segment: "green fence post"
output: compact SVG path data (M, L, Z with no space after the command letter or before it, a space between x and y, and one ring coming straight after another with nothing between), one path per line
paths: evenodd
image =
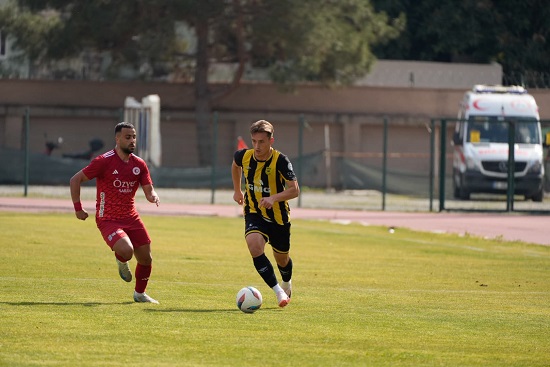
M514 202L515 184L515 125L513 121L508 121L508 148L507 187L507 204L506 208L507 212L513 211Z
M24 161L24 196L27 197L28 195L28 191L30 171L29 165L30 159L30 151L29 153L30 147L29 143L30 127L30 108L26 106L24 119L25 121L25 138L24 142L25 146Z
M305 124L305 119L302 113L299 117L299 123L298 146L298 160L297 179L299 183L301 182L303 170L303 132ZM301 195L299 195L298 198L298 207L301 207Z
M429 211L432 212L433 210L433 201L434 179L435 157L435 124L434 119L431 119L430 124L430 156L429 179Z
M383 122L383 162L382 171L383 169L382 176L382 211L385 211L386 207L386 201L387 181L386 183L387 175L387 155L388 123L387 117L384 117Z
M211 204L215 203L216 179L217 152L218 140L218 113L214 111L213 126L213 154L212 159L211 182Z
M440 146L440 159L439 182L439 212L443 211L445 208L445 187L446 165L446 132L447 124L445 119L442 119L441 122L440 141L441 139Z

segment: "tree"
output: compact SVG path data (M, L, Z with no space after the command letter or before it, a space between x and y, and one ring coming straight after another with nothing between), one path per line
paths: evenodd
M194 18L187 18L188 22L194 26L198 41L197 63L195 72L196 110L199 145L199 156L204 158L200 163L207 163L208 158L209 126L212 104L227 95L239 85L246 64L269 68L272 80L282 85L292 86L301 81L314 81L327 84L352 82L356 78L367 73L375 59L369 48L372 44L385 41L397 36L404 25L403 17L392 22L383 14L375 14L369 2L363 0L329 1L301 0L275 0L246 2L235 1L221 9L213 9L209 12L192 9L191 14L199 14ZM212 54L218 59L237 62L239 66L230 85L223 87L210 86L207 80L208 62ZM213 34L214 43L210 44L207 38ZM203 3L197 0L196 5Z
M463 1L445 0L425 0L418 2L407 0L372 0L376 9L392 14L405 13L407 17L407 30L397 38L387 43L374 47L374 51L378 58L451 62L473 62L480 63L497 62L502 65L505 75L525 75L531 73L546 73L550 68L550 8L545 0L467 0Z
M6 30L14 35L20 47L37 63L72 57L81 53L83 49L109 53L115 63L131 63L134 67L149 66L153 71L161 65L174 65L174 60L187 60L193 73L190 79L195 87L199 163L207 166L210 162L210 125L212 106L238 87L247 65L266 68L274 82L290 88L300 81L312 81L327 84L346 84L367 73L375 59L371 49L373 45L386 42L398 36L405 26L404 16L400 14L391 20L384 12L376 13L368 0L137 0L132 2L108 0L19 0L16 5L0 10L0 18ZM208 83L209 66L213 61L237 64L232 82L223 85ZM182 21L193 28L197 43L196 52L190 55L189 50L177 44L174 23Z

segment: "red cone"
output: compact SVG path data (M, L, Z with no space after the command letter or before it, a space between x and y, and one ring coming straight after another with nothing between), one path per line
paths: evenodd
M237 150L248 149L248 147L246 143L241 136L238 136L237 141L238 139Z

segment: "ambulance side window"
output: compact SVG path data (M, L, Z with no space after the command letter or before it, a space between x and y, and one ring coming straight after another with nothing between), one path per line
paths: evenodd
M453 141L455 145L462 145L464 141L464 137L466 133L467 125L467 123L465 119L465 115L464 106L467 106L468 102L462 102L461 105L462 106L459 111L458 118L458 120L456 124L455 131L453 137Z
M465 123L462 121L458 121L455 126L455 130L453 134L453 141L454 145L462 145L464 133L464 127Z

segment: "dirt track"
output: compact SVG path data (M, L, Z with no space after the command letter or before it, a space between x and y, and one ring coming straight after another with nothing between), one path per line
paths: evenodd
M292 217L296 219L326 220L343 222L352 221L368 225L378 225L399 228L408 228L413 230L437 233L448 233L465 234L489 238L497 238L508 241L520 241L544 245L550 245L550 236L546 231L550 218L545 215L478 213L429 213L349 210L300 208L292 207ZM229 203L219 204L190 204L161 202L159 207L146 202L138 201L136 205L140 213L150 215L180 215L236 217L241 215L241 209L238 205ZM6 196L0 197L0 211L55 212L69 213L73 211L70 199L50 198L29 198ZM95 206L93 199L84 197L83 205L91 212Z

